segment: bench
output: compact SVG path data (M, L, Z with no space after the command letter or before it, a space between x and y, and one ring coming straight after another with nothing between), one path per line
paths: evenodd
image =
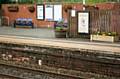
M33 23L31 18L19 18L15 20L14 24L14 28L19 27L29 27L34 28L34 23Z

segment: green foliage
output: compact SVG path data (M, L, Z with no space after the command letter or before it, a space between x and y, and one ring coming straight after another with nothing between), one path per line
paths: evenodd
M58 27L56 27L55 30L58 31L62 30L62 27L60 26Z
M26 4L30 3L34 3L36 1L39 5L39 3L43 3L44 1L49 2L63 2L67 3L65 2L69 3L73 3L77 2L82 3L84 1L82 0L18 0L18 3L23 4L24 4L28 3ZM86 4L92 4L106 2L120 2L120 0L86 0ZM16 3L16 0L0 0L0 4L5 3Z
M107 35L110 36L117 36L118 35L117 32L108 32Z
M55 31L59 31L63 32L67 31L67 28L62 26L59 26L55 28Z
M39 4L44 2L44 0L37 0L35 1Z
M13 3L18 3L23 4L30 3L30 4L34 3L34 0L18 0L18 2L15 1L17 0L0 0L0 4L4 4Z
M10 0L0 0L0 4L5 4L10 2Z
M120 2L120 0L86 0L86 4L93 4L97 3L110 2ZM76 2L79 3L77 2L81 3L84 1L82 0L44 0L47 2L61 2L70 3L74 3ZM36 0L37 3L43 3L45 1L43 0Z
M86 3L89 4L101 3L106 2L120 2L120 0L86 0Z
M32 3L30 4L34 3L34 0L18 0L18 3L24 4L27 3Z
M94 34L99 35L112 36L117 36L119 34L116 32L99 32L99 31Z

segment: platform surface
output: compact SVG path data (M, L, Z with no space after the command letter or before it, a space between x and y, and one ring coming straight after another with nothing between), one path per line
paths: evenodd
M103 42L92 42L88 39L72 38L62 38L64 39L59 38L55 38L54 31L53 29L47 29L43 28L39 29L41 28L37 29L36 28L34 29L19 28L5 27L0 27L0 42L10 43L25 44L38 45L51 46L56 47L67 48L72 49L70 48L81 49L89 49L94 50L107 51L104 53L113 54L119 54L120 56L120 42L113 43Z

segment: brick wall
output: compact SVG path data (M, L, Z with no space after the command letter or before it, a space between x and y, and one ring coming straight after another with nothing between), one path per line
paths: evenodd
M4 10L3 13L4 11L3 15L6 16L8 16L10 20L10 23L11 25L16 18L21 18L19 17L24 18L32 18L34 23L36 24L34 25L37 25L39 27L48 27L48 24L51 28L54 24L54 22L43 21L39 20L36 19L36 5L34 5L35 7L35 12L34 13L30 13L28 10L28 6L30 6L30 4L21 4L17 5L19 4L13 4L16 5L19 7L19 11L17 12L9 12L8 10L8 6L11 4L4 4L3 3L2 8ZM66 12L66 9L73 8L71 9L82 10L83 5L79 3L75 3L77 4L63 4L63 17L64 19L68 19L68 12ZM119 9L120 5L119 3L100 3L95 5L97 6L95 7L99 7L97 8L101 10L106 9Z
M110 9L114 10L115 9L119 9L120 7L120 3L100 3L96 4L96 7L99 7L100 10L104 10L109 9L110 11Z
M52 27L54 24L54 22L43 21L39 20L36 19L36 5L34 5L35 7L35 12L34 13L30 13L28 10L28 6L30 6L30 4L21 4L17 5L19 4L13 4L16 5L19 7L19 11L17 12L9 12L8 10L8 6L11 4L4 4L3 3L2 8L4 11L3 15L6 16L8 16L10 20L10 24L12 24L15 19L18 18L32 18L34 23L39 27L48 27L48 25ZM73 9L74 8L79 10L82 9L82 4L72 4L70 5ZM63 4L63 18L65 19L69 18L67 16L68 12L65 11L64 7L66 6L67 8L68 4Z

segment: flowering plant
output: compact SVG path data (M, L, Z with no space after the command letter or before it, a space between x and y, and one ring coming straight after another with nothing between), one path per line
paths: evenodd
M62 21L55 22L55 26L54 24L55 31L67 31L67 26L69 25L65 22L63 21Z
M99 35L110 36L117 36L119 34L116 32L101 32L99 31L94 34Z

